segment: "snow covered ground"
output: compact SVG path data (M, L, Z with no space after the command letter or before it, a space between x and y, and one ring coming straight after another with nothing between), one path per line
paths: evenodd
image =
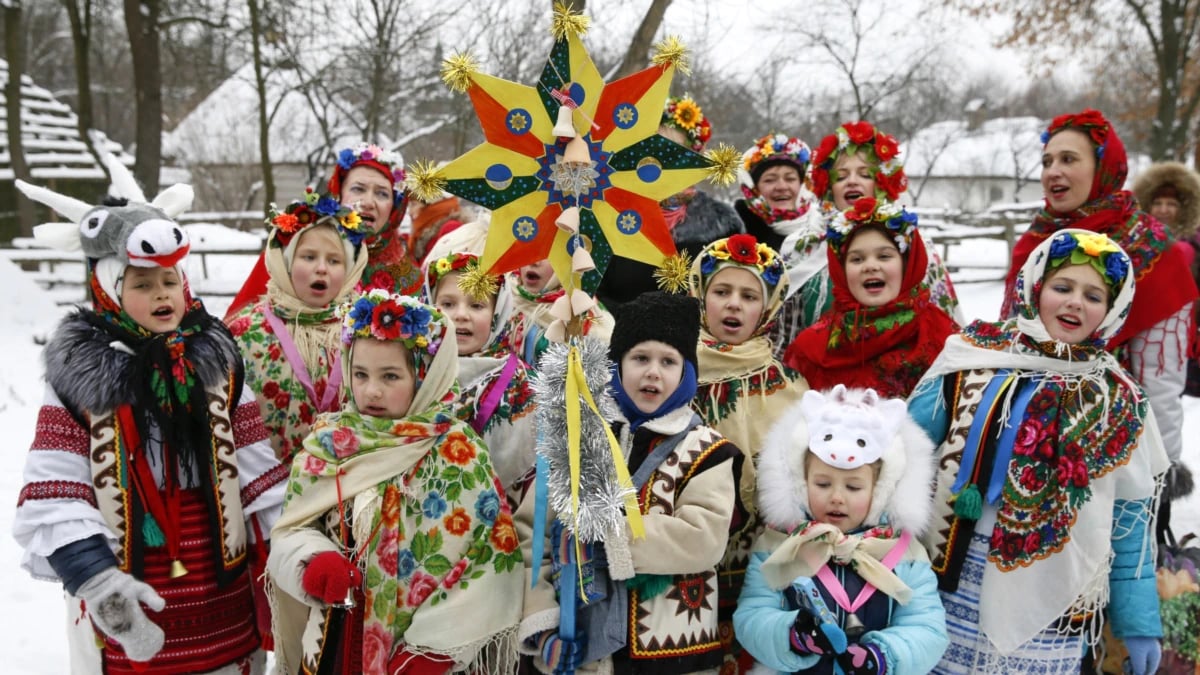
M6 441L0 448L7 470L0 473L0 586L0 650L8 661L0 670L31 675L68 673L65 651L66 608L59 585L31 580L19 566L22 552L9 535L25 457L32 438L43 389L40 341L50 332L65 310L57 306L54 298L8 261L0 258L0 316L4 317L5 328L0 333L0 429L4 429ZM993 318L999 306L1001 286L998 282L958 284L957 290L967 318ZM957 264L995 265L1007 258L1001 241L977 241L951 249L950 258ZM1200 399L1185 398L1184 460L1196 470L1200 470ZM1200 531L1200 495L1195 495L1175 506L1174 524L1177 534ZM210 277L241 280L248 272L253 260L232 257L209 262ZM220 315L228 301L215 298L207 304L211 312ZM215 248L221 237L217 230L206 232ZM200 270L188 268L194 279Z

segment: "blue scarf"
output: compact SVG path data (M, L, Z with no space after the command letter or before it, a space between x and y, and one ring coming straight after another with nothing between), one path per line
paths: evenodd
M651 413L645 413L640 410L626 392L621 381L620 364L613 364L611 372L611 384L614 394L614 398L623 414L630 424L630 431L635 431L645 422L662 416L680 407L690 404L697 391L697 379L695 367L691 362L684 360L684 372L680 382L676 389L660 407Z

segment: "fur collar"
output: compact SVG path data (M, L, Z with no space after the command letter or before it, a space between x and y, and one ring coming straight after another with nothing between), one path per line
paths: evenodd
M714 199L702 191L697 190L687 208L687 216L672 231L672 236L678 247L684 247L690 244L702 247L714 241L744 232L742 221L732 207Z
M133 403L136 399L137 384L131 374L134 363L134 351L122 342L112 340L104 333L88 322L84 315L91 310L81 309L65 317L47 344L43 354L47 381L70 411L77 415L87 412L106 412L123 403ZM206 390L215 386L225 387L231 370L236 371L240 366L241 358L235 342L226 328L214 319L189 344L198 375Z
M883 455L883 465L875 485L871 508L864 526L872 526L885 522L918 536L927 528L932 512L932 495L930 491L934 476L934 445L922 429L907 416L900 429ZM808 514L808 498L804 472L804 460L808 445L808 426L799 401L778 417L779 421L770 430L757 462L758 488L757 492L758 508L768 525L785 533L811 518ZM847 397L861 395L864 390L851 388Z
M1170 228L1175 237L1182 240L1189 238L1200 224L1200 175L1186 166L1177 162L1163 162L1153 164L1138 175L1132 187L1142 210L1149 213L1153 193L1164 184L1171 184L1180 192L1181 202L1177 226Z

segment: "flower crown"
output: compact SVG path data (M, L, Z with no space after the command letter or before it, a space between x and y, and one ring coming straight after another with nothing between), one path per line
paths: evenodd
M1047 270L1054 270L1068 263L1072 265L1088 264L1099 273L1104 281L1110 288L1114 296L1120 291L1128 276L1130 265L1127 254L1114 242L1104 234L1060 232L1054 238L1048 251Z
M824 138L815 153L812 172L813 192L824 199L832 184L830 175L837 160L842 156L864 153L869 164L878 167L874 176L876 197L886 196L887 200L894 201L907 189L908 181L903 169L903 163L899 156L899 144L895 137L881 132L868 122L861 121L842 124L834 133Z
M1047 145L1052 136L1059 131L1068 128L1075 128L1085 133L1096 146L1096 157L1099 158L1103 156L1105 146L1112 126L1100 111L1088 108L1077 114L1066 114L1055 117L1046 130L1041 133L1041 140L1043 145Z
M413 298L376 288L346 302L338 308L337 315L342 321L342 343L348 347L357 338L373 338L378 340L399 342L412 351L423 351L431 355L436 354L445 334L444 316L440 311Z
M358 213L331 197L321 196L311 188L307 188L303 199L292 201L281 213L273 203L270 207L270 215L266 223L277 230L276 238L282 246L286 246L293 236L306 227L319 223L328 218L332 218L340 234L357 247L370 232Z
M343 170L347 171L360 163L371 163L383 167L390 174L393 184L403 184L406 179L402 156L398 153L385 150L376 145L363 142L340 151L337 158L338 166Z
M789 137L783 134L769 134L756 140L754 146L743 154L742 165L744 170L752 175L754 168L763 162L772 159L785 161L796 166L800 173L801 180L804 180L812 154L810 149L801 139L794 137Z
M845 253L841 250L852 232L858 227L869 224L881 224L887 229L901 254L907 253L918 226L918 218L916 214L908 211L896 203L877 199L872 197L863 197L856 200L850 208L836 214L829 222L826 232L826 240L841 256Z
M707 277L717 270L721 263L731 263L752 269L770 288L776 286L784 270L782 258L776 251L766 244L758 242L752 234L738 234L716 241L701 252L700 272Z
M708 119L703 113L701 108L689 94L682 97L672 97L668 99L665 105L660 125L670 127L682 131L691 142L691 149L700 153L711 136L711 125Z

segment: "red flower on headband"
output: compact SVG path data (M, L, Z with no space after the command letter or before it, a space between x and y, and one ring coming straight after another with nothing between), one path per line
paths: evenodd
M875 146L875 153L878 159L882 162L886 162L897 156L899 149L897 140L892 136L885 134L879 134L876 139Z
M282 232L287 233L293 233L299 229L299 223L296 216L288 213L284 213L275 216L272 220L272 224Z
M817 149L814 155L813 166L820 166L826 162L837 148L838 141L836 135L830 134L823 139Z
M864 144L870 141L875 134L875 129L869 122L863 121L847 123L842 126L848 133L850 142L856 145Z
M1086 132L1094 143L1098 146L1104 146L1110 124L1099 110L1089 108L1077 114L1066 114L1055 117L1052 121L1048 130L1051 135L1064 128L1076 128Z
M894 201L907 189L908 185L907 175L901 170L889 176L880 171L876 172L875 179L876 188L885 192L889 200Z
M858 222L870 220L877 206L877 200L872 197L863 197L856 200L853 204L850 210L845 213L848 220Z
M759 261L758 258L757 246L758 242L754 236L749 234L740 234L729 237L727 244L727 248L733 261L747 265L757 265Z

